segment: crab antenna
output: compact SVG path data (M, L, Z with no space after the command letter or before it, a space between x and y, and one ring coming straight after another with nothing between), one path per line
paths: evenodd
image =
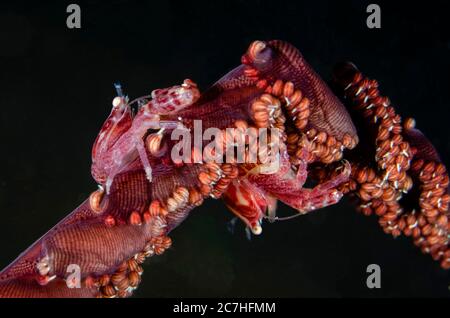
M129 103L130 106L134 104L135 103L137 103L139 108L147 103L150 98L151 100L151 95L144 95L146 96L142 96L135 99L130 102Z
M116 90L117 94L118 95L116 96L123 97L123 93L122 88L120 83L116 82L115 84L114 82L114 86Z

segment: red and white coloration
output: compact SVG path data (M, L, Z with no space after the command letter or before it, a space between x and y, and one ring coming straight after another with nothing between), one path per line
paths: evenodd
M348 181L351 170L349 163L345 162L341 167L342 171L331 179L318 185L311 189L303 187L307 177L307 164L305 158L309 155L304 151L304 160L297 160L295 167L298 171L294 171L294 167L289 160L288 153L284 150L281 155L279 169L268 173L255 173L255 168L248 171L244 177L240 178L232 183L224 194L224 199L226 204L232 212L236 214L251 230L254 234L258 234L262 233L261 222L264 217L272 220L276 220L275 211L276 205L274 200L278 199L297 210L301 215L336 203L342 198L343 194L337 188L344 183Z
M406 122L403 131L400 117L379 93L377 83L366 78L352 67L345 67L334 76L346 98L363 116L357 128L368 142L359 144L355 126L346 108L314 71L295 47L283 41L254 41L242 58L242 64L227 74L201 95L195 84L188 79L180 86L153 91L151 100L140 107L134 117L127 98L120 95L113 100L113 109L100 131L92 151L92 174L100 188L0 273L0 297L128 297L140 282L145 258L163 253L173 243L167 235L185 219L193 208L200 205L208 197L223 198L228 207L257 235L262 232L261 221L283 219L275 214L278 199L303 214L338 202L344 194L358 196L361 210L366 214L375 213L380 216L380 224L387 233L411 236L417 246L440 262L443 268L450 268L450 251L448 247L449 220L448 209L450 198L448 191L449 178L445 168L428 140ZM226 163L175 163L169 155L174 145L164 139L164 134L178 127L192 128L194 120L201 120L204 129L213 127L223 131L229 128L278 128L282 133L278 145L280 150L277 165L234 161ZM81 288L69 288L65 279L68 264L79 264L82 281ZM317 183L313 188L303 187L308 179Z
M164 116L178 112L198 101L200 94L195 83L188 79L182 85L154 90L151 94L152 100L140 107L136 115L132 116L131 108L126 97L118 96L114 98L112 111L102 128L94 144L92 155L92 174L98 183L105 186L105 191L109 193L114 177L121 172L139 156L148 180L152 182L152 170L145 145L144 138L149 130L172 130L182 126L181 122L172 120L165 120Z

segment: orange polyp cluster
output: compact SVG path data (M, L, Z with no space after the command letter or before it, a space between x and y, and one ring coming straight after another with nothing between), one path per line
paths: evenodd
M214 183L210 196L214 198L219 198L227 188L230 182L231 182L231 178L227 177L219 164L212 162L206 164L206 168L208 169L208 173L213 176Z
M377 82L363 77L361 73L357 72L354 76L352 82L346 85L344 96L350 100L356 110L360 112L369 125L373 126L376 131L375 143L376 147L375 161L380 169L384 171L382 182L388 181L392 187L401 191L407 192L412 184L410 179L405 172L409 169L412 155L409 143L404 140L401 134L403 129L401 119L390 104L389 99L380 95Z
M302 149L306 149L310 154L308 159L308 163L317 162L321 162L327 164L340 160L343 156L343 152L345 148L352 149L356 144L356 140L346 133L343 140L346 143L340 141L324 132L318 132L316 129L312 128L296 138L291 137L291 141L292 143L296 142L296 146L293 145L289 148L297 150L296 155L298 158Z
M240 208L250 216L259 208L258 213L246 225L256 234L261 233L260 221L266 217L271 221L292 218L275 216L276 201L280 200L304 214L339 201L344 193L356 199L360 211L366 215L376 214L383 231L396 237L402 234L411 238L422 251L429 254L446 269L450 269L449 230L449 175L435 152L419 147L429 142L417 137L414 118L402 121L387 97L381 96L377 83L348 65L335 79L343 98L351 109L351 115L294 47L280 41L254 41L242 59L243 64L221 79L199 99L200 94L194 82L187 80L180 86L154 91L152 100L139 107L142 117L133 116L125 98L117 96L112 103L114 107L94 145L92 173L97 183L114 185L111 192L109 186L91 193L90 198L1 273L0 282L7 290L1 295L26 296L31 295L121 297L128 297L140 283L145 258L164 253L173 244L167 234L182 221L194 207L201 205L205 199L225 197L228 202L238 201L238 195L230 195L237 184L242 186ZM240 155L227 157L226 163L206 162L200 146L193 145L190 164L164 155L172 143L163 139L163 131L175 129L181 124L190 127L197 118L205 120L207 127L220 126L222 134L214 141L226 150L236 150L244 140L243 163ZM282 133L278 141L270 129L268 144L280 144L283 176L265 167L261 161L250 161L250 154L268 154L272 149L253 148L252 135L241 134L260 128L278 128ZM56 289L64 278L67 262L83 264L83 289ZM109 151L132 125L139 130L117 148L128 160L118 174L107 163L116 157ZM141 143L129 148L136 136L141 137L146 151L142 151ZM154 164L155 182L149 184L148 168L152 168ZM312 189L304 189L305 181L319 181ZM136 149L142 162L130 160ZM151 126L144 125L148 114L153 114ZM27 281L29 277L36 281L40 286L30 286ZM148 133L154 127L163 127L156 133ZM354 124L359 124L360 144ZM164 125L152 126L158 121ZM145 96L136 101L148 100ZM111 179L108 169L113 170Z
M310 113L310 102L299 89L295 89L293 82L284 82L281 80L276 80L273 85L266 88L267 93L279 98L284 101L283 105L286 110L288 116L298 130L302 130L306 127Z
M120 298L129 297L138 286L141 281L141 276L143 273L143 269L141 265L149 257L162 254L171 246L172 242L170 238L166 236L160 236L150 239L141 252L137 253L131 258L121 263L112 274L105 274L98 277L90 276L85 278L84 283L87 288L97 288L98 292L97 297L102 298Z
M367 165L356 162L352 162L352 178L344 187L343 192L355 191L360 201L359 208L366 216L374 213L380 217L379 222L385 232L397 236L402 234L413 237L415 245L421 248L422 252L431 254L434 260L439 260L442 267L446 269L450 268L450 252L448 248L449 231L448 212L450 197L448 193L449 178L444 165L432 159L414 159L418 150L413 147L404 139L403 132L414 129L416 120L409 118L403 122L386 97L380 96L377 81L366 79L357 69L352 69L353 74L350 80L337 76L336 81L343 88L343 95L351 104L353 108L361 114L366 124L371 127L376 133L374 138L375 154L371 164ZM419 198L413 197L413 208L409 210L403 207L401 200L404 194L408 193L413 187L420 192ZM323 174L318 178L324 178Z
M90 276L86 277L85 282L85 286L89 288L96 288L98 291L97 297L102 298L120 298L129 297L138 286L140 282L143 271L141 264L144 263L145 259L154 255L160 255L171 246L172 242L170 238L166 236L164 228L166 223L165 218L168 213L166 209L162 207L158 200L153 200L150 205L148 211L144 212L142 218L139 212L134 211L130 214L129 221L130 225L141 225L142 221L147 222L155 220L154 228L150 230L156 235L149 240L141 252L136 253L133 257L120 264L112 274L105 274L98 277ZM173 192L178 201L177 195L183 199L190 194L185 187L179 187Z
M280 104L281 104L280 100L269 94L262 94L260 97L253 101L251 108L252 113L251 114L256 127L259 128L267 128L271 126L275 123L276 118L281 114Z
M412 228L416 231L410 231L408 227L404 226L404 221L400 225L406 235L412 235L414 238L414 243L421 248L424 253L430 253L434 260L441 260L441 266L447 269L450 268L450 253L448 247L448 243L450 227L448 220L448 212L450 197L448 191L449 177L443 164L432 161L428 161L419 159L413 162L411 170L411 174L417 178L420 185L420 194L419 199L420 213L418 217L415 213L411 215L408 224L418 224Z
M401 135L402 130L400 116L398 116L387 98L380 96L377 81L365 79L361 73L355 73L350 83L338 83L344 87L344 96L352 105L355 110L361 113L367 125L371 126L376 132L374 143L376 148L374 162L377 167L353 164L352 173L353 184L346 190L355 190L361 201L360 208L364 214L369 215L374 212L380 217L380 222L386 232L396 236L400 235L400 231L395 223L402 211L398 202L402 197L401 193L409 191L412 185L412 179L405 173L409 168L412 155L409 145Z
M449 231L448 212L450 196L447 192L449 179L444 166L432 160L414 159L416 151L404 137L403 133L415 127L415 121L409 117L403 122L387 98L380 95L377 81L365 78L359 71L348 81L336 79L343 88L343 96L361 116L366 124L375 134L373 142L375 156L367 163L356 161L352 162L351 180L337 187L336 193L355 194L359 201L359 210L366 215L376 214L384 231L396 237L402 234L412 237L415 243L424 253L428 253L445 268L450 268L450 253L448 249L448 235ZM359 140L346 132L340 139L313 127L309 122L311 111L310 101L292 82L261 78L259 72L247 64L244 72L263 93L250 103L250 114L255 128L277 127L282 131L292 163L306 155L307 164L318 164L310 170L311 176L320 181L328 180L340 173L336 162L342 159L344 149L354 149ZM143 215L136 210L129 215L129 224L140 225L158 217L164 221L168 215L176 214L190 206L199 206L206 197L220 198L234 179L247 174L255 165L246 163L239 165L234 162L222 164L211 162L202 164L197 174L198 184L189 188L178 187L162 201L153 200ZM140 266L148 256L162 254L172 243L163 233L148 242L144 250L123 264L111 275L104 275L96 279L89 278L99 290L99 297L127 297L139 283L142 270ZM414 209L408 210L402 204L402 198L413 186L420 189L420 197ZM161 138L157 134L147 139L147 147L151 153L157 154L160 150ZM94 212L101 211L102 191L96 191L91 196L90 203ZM225 147L234 146L236 135L224 132L222 143ZM233 124L241 133L250 127L246 120L238 119ZM194 147L192 153L193 163L202 159L202 153ZM332 202L339 200L333 195L322 199ZM105 223L111 226L115 223L107 217ZM254 50L262 49L257 42Z
M268 45L261 41L253 41L249 47L246 53L242 58L242 62L245 66L244 73L249 79L253 81L258 88L264 89L266 94L270 95L278 100L278 106L281 102L284 111L280 114L278 122L275 126L285 131L287 127L285 124L287 117L298 132L295 132L291 129L287 129L288 145L290 156L295 155L296 150L307 149L309 153L308 164L317 161L327 164L340 160L343 156L343 149L353 149L358 142L357 136L353 137L347 133L339 140L334 136L330 136L324 131L318 131L312 127L308 128L309 119L311 112L310 100L304 96L303 92L295 86L292 82L279 79L275 79L270 77L264 78L258 70L252 65L266 62L263 51ZM270 119L268 108L270 100L263 102L260 98L253 103L251 108L253 115L253 119L257 127L268 127L270 123ZM300 136L295 137L298 133Z
M198 178L201 185L200 188L200 192L203 196L203 198L210 196L216 199L221 197L228 187L231 181L238 176L238 172L236 164L227 163L221 164L210 162L205 164L205 169L198 174Z
M308 125L308 119L310 115L310 100L304 96L300 89L295 89L293 82L284 82L280 80L276 80L273 85L266 87L266 93L262 96L271 95L283 101L282 105L287 116L298 131L288 131L287 136L288 151L292 156L298 151L307 150L309 154L308 163L319 161L328 164L340 160L343 156L343 150L346 148L351 149L356 146L357 140L346 133L343 137L341 141L323 131L318 131L313 127L304 132ZM264 121L255 120L257 126L267 127L268 123L267 116L262 116ZM252 111L258 110L265 115L260 102L253 104ZM275 118L281 118L279 126L283 126L282 131L285 131L285 117L279 116ZM269 97L265 97L265 100L269 101Z

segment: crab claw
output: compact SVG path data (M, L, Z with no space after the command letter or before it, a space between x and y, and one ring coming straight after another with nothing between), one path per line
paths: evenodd
M223 196L224 201L228 208L239 218L245 223L254 235L258 235L262 233L261 221L264 216L264 214L267 209L274 210L276 206L274 202L268 200L265 193L245 179L241 180L232 182Z
M152 100L148 105L149 112L153 113L162 114L172 114L177 112L195 103L200 97L200 93L197 87L196 83L189 79L185 79L183 84L174 86L169 88L161 89L157 89L151 92Z
M111 113L104 123L94 143L92 150L92 165L91 172L93 177L98 184L103 184L107 178L107 174L104 170L104 162L108 152L123 134L130 129L132 122L132 115L130 107L128 106L126 98L121 96L116 96L112 102L113 107Z

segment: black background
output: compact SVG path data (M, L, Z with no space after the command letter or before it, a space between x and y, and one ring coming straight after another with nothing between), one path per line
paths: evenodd
M70 2L0 4L0 249L0 267L5 266L35 240L86 198L95 187L90 175L90 149L101 125L109 113L114 92L112 83L119 80L130 97L145 95L154 89L174 85L189 77L196 81L202 90L239 63L240 57L251 41L279 38L294 43L324 79L328 79L333 65L338 61L351 60L366 74L380 82L382 92L390 97L402 115L415 117L419 127L439 150L445 163L450 163L450 141L448 137L450 88L450 38L447 1L379 3L382 11L382 29L368 30L366 23L368 1L278 1L73 1L81 5L82 28L71 30L66 27L66 7ZM382 232L374 217L368 218L356 213L347 202L286 222L264 225L263 235L247 241L242 224L238 224L232 233L226 229L231 216L221 201L209 200L172 233L174 247L160 257L153 258L146 264L143 283L134 295L141 297L254 296L290 297L381 296L449 296L449 275L427 256L421 254L407 238L394 239ZM382 289L372 291L366 287L366 267L372 263L380 264L382 272ZM281 213L292 213L291 209L281 206Z

